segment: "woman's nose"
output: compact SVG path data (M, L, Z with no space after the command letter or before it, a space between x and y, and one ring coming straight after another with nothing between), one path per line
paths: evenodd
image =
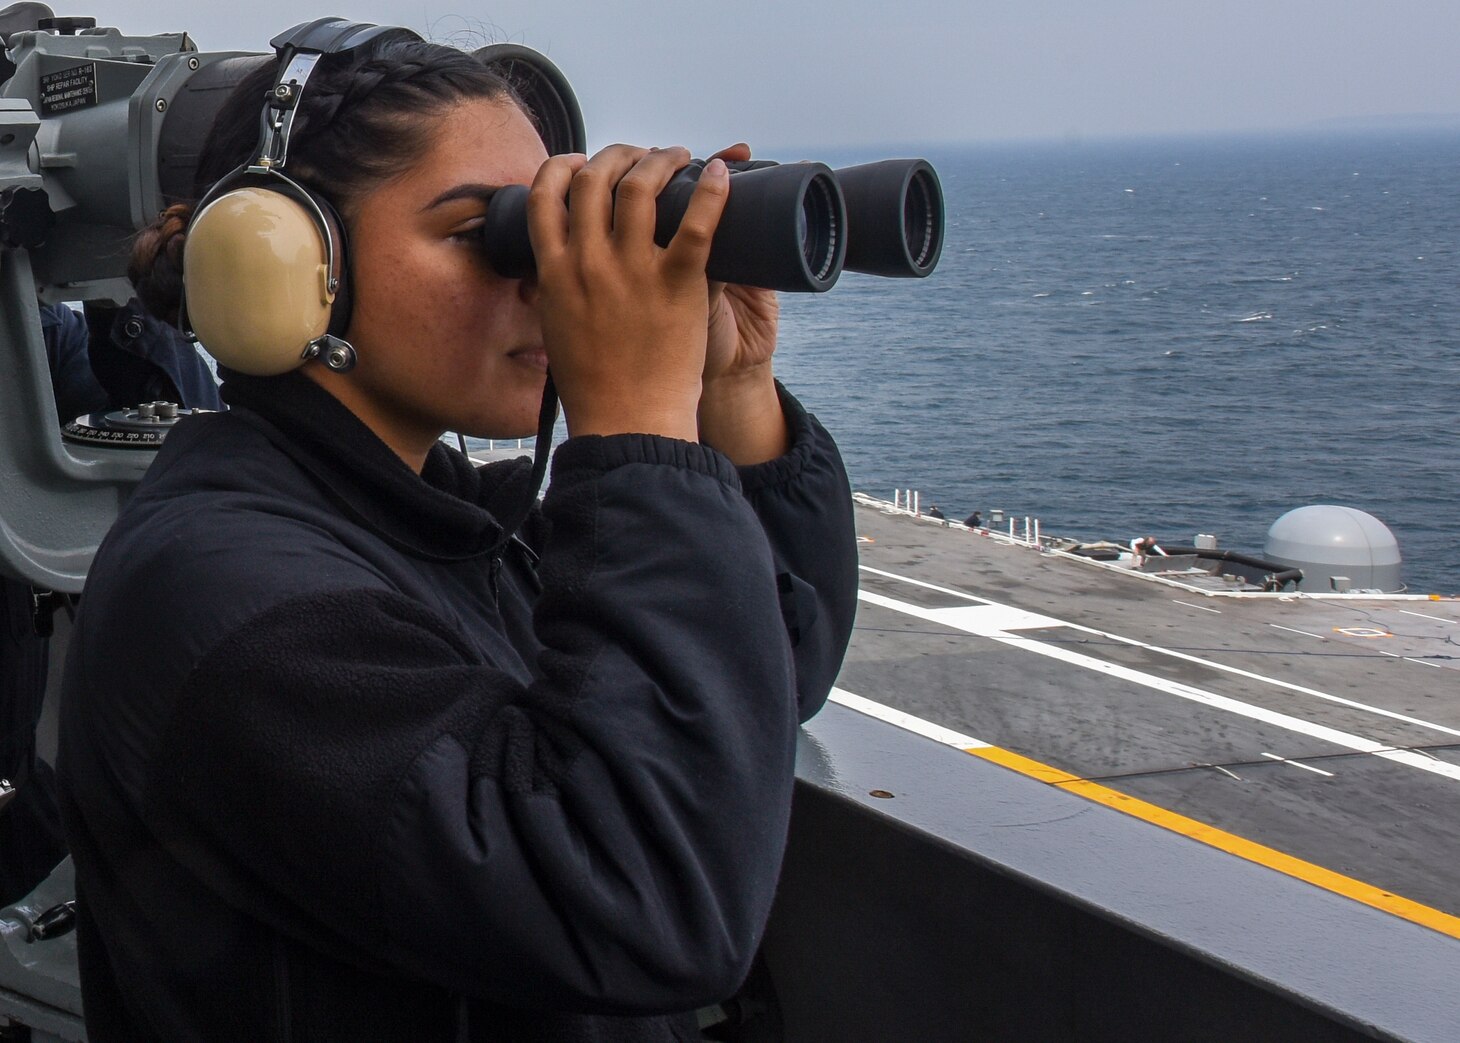
M536 272L534 270L519 281L519 294L522 300L529 305L536 306L539 294L539 284Z

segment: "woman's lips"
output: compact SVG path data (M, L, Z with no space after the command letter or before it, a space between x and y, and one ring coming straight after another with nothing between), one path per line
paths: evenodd
M548 360L546 352L542 347L534 346L526 346L514 350L508 353L508 357L513 360L543 371L548 368Z

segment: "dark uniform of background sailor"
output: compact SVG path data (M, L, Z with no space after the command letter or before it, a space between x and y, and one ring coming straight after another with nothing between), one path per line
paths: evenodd
M62 424L87 413L160 400L206 409L222 409L215 379L195 348L178 331L148 314L136 300L121 308L89 305L85 317L64 305L41 305L40 315L58 416ZM15 793L0 810L0 907L27 895L65 855L51 767L36 755L36 733L46 686L48 657L47 614L55 602L39 599L28 583L0 576L0 780L6 780Z

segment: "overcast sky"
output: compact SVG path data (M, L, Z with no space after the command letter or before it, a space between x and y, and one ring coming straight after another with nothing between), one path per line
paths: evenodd
M1225 0L885 0L666 2L659 0L502 0L470 9L439 0L366 0L315 8L281 0L125 0L74 11L50 1L61 13L89 13L128 32L189 31L202 49L265 49L269 36L305 18L334 13L363 21L408 25L436 39L471 44L511 40L544 51L574 82L594 147L621 139L649 145L682 142L699 153L740 138L766 149L1238 131L1300 127L1324 120L1392 115L1460 114L1460 0Z

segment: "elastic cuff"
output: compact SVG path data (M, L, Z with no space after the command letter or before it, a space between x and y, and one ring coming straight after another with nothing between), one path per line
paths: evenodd
M707 474L739 489L740 479L735 467L722 453L702 444L663 436L633 433L602 436L590 435L571 438L561 444L553 454L552 483L572 482L598 475L627 464L660 464Z
M748 493L797 478L812 457L820 428L815 419L780 382L776 380L776 387L790 435L790 447L786 453L776 459L739 468L740 483L744 492Z

